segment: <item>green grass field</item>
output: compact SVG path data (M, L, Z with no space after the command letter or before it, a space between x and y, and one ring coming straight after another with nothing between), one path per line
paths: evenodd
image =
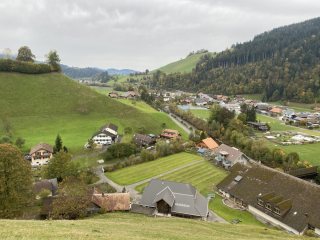
M171 63L157 69L168 74L171 73L179 72L183 73L187 73L191 72L194 67L195 67L197 63L203 55L206 55L203 53L201 54L196 54L189 56L185 58Z
M203 194L206 195L213 192L213 188L215 184L219 183L227 174L223 169L217 168L207 161L203 161L196 164L174 172L161 177L161 179L192 184L199 191ZM142 192L144 187L148 184L143 184L136 188L137 191Z
M193 162L202 160L202 157L192 154L184 153L180 153L158 159L154 161L144 163L121 169L113 172L107 173L106 174L110 179L117 183L121 185L129 185L153 177L168 171L187 164Z
M179 218L159 218L149 217L142 215L127 213L109 213L111 214L98 215L92 218L74 221L69 220L61 221L5 220L0 220L0 235L2 240L16 240L20 239L37 240L85 240L98 240L102 239L125 240L153 240L157 239L162 240L166 239L177 240L206 240L210 239L229 240L281 240L285 239L289 240L298 239L302 240L312 238L299 237L280 231L257 226L243 225L230 225Z
M287 125L285 123L278 119L264 115L260 114L257 114L257 119L262 122L265 122L269 124L271 128L271 131L290 131L299 132L307 134L316 136L320 136L320 131L311 130L297 127L293 126Z
M208 110L200 109L194 109L190 110L192 113L194 115L199 118L206 120L210 117L211 110L210 112L209 108Z
M155 111L153 112L146 112L102 95L86 86L81 85L58 73L33 75L10 73L0 73L0 136L6 135L3 124L3 118L10 123L13 140L18 137L26 139L25 150L40 142L45 142L53 145L56 136L59 132L62 138L64 143L72 152L76 152L83 148L85 143L101 126L110 122L118 125L120 135L125 127L133 127L133 132L139 128L144 127L147 132L158 134L162 131L162 123L166 123L167 126L178 130L186 137L186 133L173 122L166 114ZM124 141L129 141L131 137L129 135L124 137Z
M302 160L306 160L312 164L315 165L319 165L320 163L319 155L320 153L320 143L311 144L297 145L284 146L268 141L270 147L275 148L279 148L283 149L288 153L293 152L297 152ZM316 136L320 136L320 132L318 131L305 129L292 126L286 125L281 121L277 119L263 115L258 114L257 117L261 122L268 122L271 127L271 131L293 131Z

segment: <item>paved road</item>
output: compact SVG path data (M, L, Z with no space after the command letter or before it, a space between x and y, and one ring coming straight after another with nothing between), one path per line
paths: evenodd
M173 116L177 117L175 119L172 115L174 114L171 113L167 115L179 126L186 132L188 133L188 135L192 133L192 132L194 132L187 127L192 127L193 130L193 127L191 125L184 121L187 124L187 126L181 123L180 121L183 121L182 119L175 115Z

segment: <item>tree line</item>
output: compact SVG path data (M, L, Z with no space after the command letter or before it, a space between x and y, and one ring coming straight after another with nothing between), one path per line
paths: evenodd
M56 50L51 50L46 56L46 63L35 63L35 56L31 50L28 46L23 46L19 48L18 53L15 59L13 57L10 52L6 48L4 58L0 60L0 72L14 72L30 74L37 74L55 72L61 72L60 62L60 58Z

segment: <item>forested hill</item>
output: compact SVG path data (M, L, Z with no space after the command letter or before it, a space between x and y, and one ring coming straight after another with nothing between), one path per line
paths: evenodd
M265 100L287 100L303 102L313 102L320 99L320 18L316 18L304 22L278 28L264 33L257 36L251 41L236 45L214 56L206 55L201 58L193 72L189 74L170 74L172 75L159 74L153 78L153 85L168 88L183 88L190 91L204 91L210 93L239 94L252 93L263 93Z

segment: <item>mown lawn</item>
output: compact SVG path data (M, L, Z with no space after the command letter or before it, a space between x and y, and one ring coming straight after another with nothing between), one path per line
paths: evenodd
M190 110L192 113L194 115L199 118L206 120L210 117L210 113L211 113L209 109L208 110L200 109L194 109Z
M202 157L193 154L185 153L179 153L165 157L152 161L125 168L112 172L106 174L110 179L117 183L121 185L129 185L153 177L189 163L202 160Z
M206 240L210 239L229 240L251 240L255 239L264 240L281 240L285 239L289 240L298 239L302 240L311 238L299 237L294 235L290 235L284 232L263 227L238 224L238 225L215 223L179 218L157 218L141 215L129 213L108 213L110 214L98 215L95 217L82 220L49 221L17 220L0 220L0 235L2 240L18 240L22 239L35 240L67 240L98 240L102 239L125 240L153 240L157 239L162 240L168 239L177 240Z
M214 166L207 161L203 161L196 164L174 172L163 176L161 179L179 182L188 183L192 184L199 191L203 194L206 195L213 192L213 187L218 183L226 176L227 176L227 172L221 169ZM137 186L136 191L142 192L144 188L147 184L142 184L144 185Z
M189 183L193 185L200 192L205 196L209 193L213 193L216 185L223 179L227 176L228 172L227 172L222 169L215 166L211 163L207 161L199 162L199 163L174 172L163 176L161 179L185 183ZM248 224L253 224L263 226L260 222L255 219L251 214L245 211L242 211L231 209L223 204L221 197L215 194L215 198L210 201L209 208L226 220L230 223L233 219L237 219L241 220L241 223ZM142 193L144 188L149 184L147 183L137 186L136 190Z
M240 224L247 224L251 225L264 226L264 224L263 224L257 220L256 219L252 214L246 211L242 211L230 208L223 204L222 197L216 194L214 198L211 200L208 207L221 217L225 219L226 221L231 222L233 221L231 220L237 219L241 221Z

